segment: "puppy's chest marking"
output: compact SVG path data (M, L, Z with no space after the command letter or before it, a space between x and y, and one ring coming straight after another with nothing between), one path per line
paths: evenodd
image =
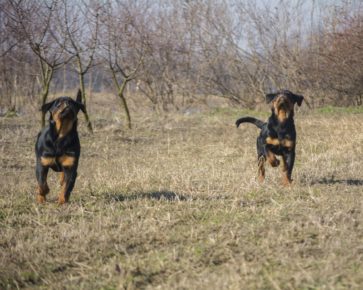
M280 146L285 147L289 149L293 148L295 144L295 142L288 137L290 136L286 136L283 138L275 138L268 136L266 139L266 143L270 145L276 146Z
M59 163L64 167L69 167L73 166L73 165L75 161L75 157L66 155L63 155L58 158Z
M57 158L51 157L43 157L42 155L41 160L41 164L44 166L51 166L55 165L56 159Z
M41 159L41 164L44 166L57 166L59 165L63 167L71 167L74 165L75 161L75 157L66 155L61 155L63 156L55 157L46 157L42 156Z

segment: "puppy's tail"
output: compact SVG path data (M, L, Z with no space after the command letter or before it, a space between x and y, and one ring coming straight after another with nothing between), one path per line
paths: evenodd
M265 123L262 121L252 117L243 117L239 119L238 119L235 124L236 124L237 128L238 128L240 124L245 122L254 124L255 125L259 128L262 129L262 128Z

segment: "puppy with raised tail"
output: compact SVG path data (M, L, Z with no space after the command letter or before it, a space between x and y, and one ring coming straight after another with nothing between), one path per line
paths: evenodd
M271 109L272 113L267 122L264 122L252 117L242 117L236 121L236 125L238 128L240 124L246 122L254 124L261 129L260 135L257 138L258 172L258 179L262 182L265 178L265 164L266 159L273 168L279 166L280 162L275 155L281 156L283 175L283 185L289 185L292 181L291 177L295 159L296 133L294 121L294 105L302 106L301 105L304 99L302 95L297 95L287 90L283 90L275 93L267 94L266 99L267 103L271 104Z

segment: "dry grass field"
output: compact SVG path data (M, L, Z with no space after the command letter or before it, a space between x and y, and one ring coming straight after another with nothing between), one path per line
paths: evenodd
M233 124L236 118L247 114L266 119L269 112L251 112L235 109L213 109L187 114L181 113L157 116L149 112L134 114L134 129L123 130L118 107L94 105L94 135L88 134L81 115L79 129L82 148L78 178L69 204L57 206L58 176L52 171L49 176L50 192L46 205L35 204L34 142L39 126L38 117L28 113L17 117L0 118L0 289L32 288L43 289L363 289L363 109L330 109L297 112L295 116L298 136L297 159L293 174L294 186L288 189L281 186L281 169L267 168L267 178L265 184L259 184L256 179L257 172L255 142L259 129L247 123L236 129Z

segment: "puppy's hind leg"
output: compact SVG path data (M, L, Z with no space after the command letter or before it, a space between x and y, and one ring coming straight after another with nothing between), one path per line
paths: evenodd
M265 165L266 159L264 155L260 155L262 156L259 156L258 161L258 178L259 182L263 182L265 178Z
M259 182L263 182L265 178L265 166L266 158L264 141L262 136L259 136L256 143L258 159L258 178Z

